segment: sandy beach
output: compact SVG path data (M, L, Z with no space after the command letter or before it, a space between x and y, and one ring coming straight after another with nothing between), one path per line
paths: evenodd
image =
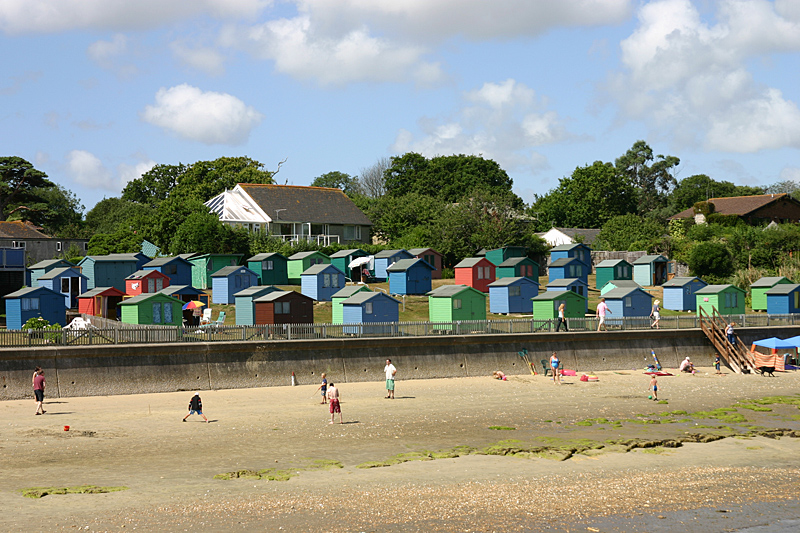
M0 501L5 511L0 518L0 530L169 531L537 531L547 529L569 531L727 531L768 524L776 531L800 517L800 467L798 463L800 420L800 374L789 372L776 377L715 375L713 369L701 368L697 374L659 378L659 403L647 399L649 378L639 370L597 373L601 381L590 384L568 376L560 387L544 376L512 376L504 383L488 377L397 382L396 400L385 399L381 369L376 367L374 383L340 384L345 424L329 425L329 413L312 386L200 391L209 425L196 415L181 423L192 393L46 399L44 416L34 416L34 400L0 402ZM21 490L36 487L61 488L85 485L126 488L117 492L23 497Z

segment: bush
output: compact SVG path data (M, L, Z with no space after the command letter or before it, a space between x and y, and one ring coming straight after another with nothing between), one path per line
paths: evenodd
M694 246L689 254L688 263L690 269L693 275L701 277L713 277L717 279L722 279L732 275L734 266L731 255L725 245L719 242L710 241L708 242L701 242Z
M32 330L30 335L34 338L38 338L45 339L46 342L58 342L61 337L61 328L59 324L50 325L49 321L40 317L35 317L29 319L22 327L23 332L24 331Z
M442 271L442 279L453 279L455 276L454 269L452 268L443 268Z

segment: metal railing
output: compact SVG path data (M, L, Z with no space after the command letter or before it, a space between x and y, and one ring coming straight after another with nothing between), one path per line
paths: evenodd
M220 326L214 325L199 327L149 326L126 325L122 327L92 327L80 330L0 330L0 347L53 345L70 346L153 343L190 343L203 342L338 339L381 337L417 337L453 335L515 334L556 331L557 321L516 318L446 322L400 322L349 324L286 324L239 326ZM758 327L800 325L800 314L782 315L752 314L726 316L727 321L733 320L741 327ZM609 330L650 330L651 320L647 317L608 318L605 323ZM661 317L660 328L667 330L700 328L700 319L694 316ZM599 322L593 317L567 319L570 332L595 331Z

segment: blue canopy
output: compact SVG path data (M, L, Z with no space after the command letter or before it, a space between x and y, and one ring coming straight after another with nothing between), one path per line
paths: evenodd
M774 337L753 341L753 344L759 346L774 349L794 349L800 345L795 341L800 340L800 336L785 340Z

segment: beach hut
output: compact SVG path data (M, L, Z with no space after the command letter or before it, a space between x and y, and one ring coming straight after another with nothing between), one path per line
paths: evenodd
M87 288L91 289L99 286L104 287L112 286L122 291L126 289L125 278L137 271L142 269L143 265L152 260L140 252L134 254L112 254L101 256L86 256L78 264L83 274L87 276Z
M351 333L379 335L392 333L393 326L385 323L395 323L399 321L399 301L382 292L360 292L353 295L342 302L343 324L359 324L364 326L343 327L344 333ZM377 324L371 326L365 324Z
M652 306L653 296L640 288L618 288L607 292L604 296L607 305L611 313L606 322L613 323L613 320L626 317L645 317L649 316L652 310Z
M342 302L355 294L362 292L372 292L368 286L364 285L348 285L332 295L332 318L331 323L336 324L341 324L343 319L342 310Z
M401 259L411 259L415 257L408 251L404 249L400 249L398 250L383 250L374 255L374 270L373 274L375 279L382 282L388 280L388 275L387 268Z
M258 284L258 275L247 267L243 266L227 266L212 274L212 303L219 304L230 304L234 303L235 299L234 295L244 289Z
M328 256L318 251L310 251L306 252L301 252L294 254L289 257L287 262L288 282L293 285L301 285L301 275L311 267L317 265L330 264L331 260Z
M586 275L590 274L592 270L591 248L583 243L571 243L556 246L550 249L550 259L551 263L560 259L566 259L573 258L579 260L586 268Z
M345 286L345 276L343 272L336 267L330 264L317 264L310 267L301 274L301 293L317 301L331 301L333 295Z
M434 269L431 273L432 279L441 279L442 275L443 261L443 254L431 248L413 248L408 251L416 257L424 260L434 267Z
M539 283L524 276L517 277L505 277L492 282L489 286L490 312L497 314L522 313L532 313L532 298L539 294Z
M800 313L800 284L791 284L779 283L774 286L765 292L767 303L767 312L770 314L793 314Z
M192 285L192 264L185 259L179 256L174 257L162 257L156 258L146 263L142 267L143 270L155 270L165 275L169 278L169 285Z
M393 294L404 295L422 295L432 290L432 272L435 268L423 259L414 258L412 259L402 259L396 262L387 268L387 272L389 277L389 292Z
M493 265L498 266L510 258L519 258L526 257L528 248L520 246L508 246L485 251L484 255Z
M313 309L314 303L313 299L295 291L273 291L254 300L255 310L255 324L313 324Z
M465 285L443 285L426 294L429 298L429 321L434 322L448 322L470 320L486 320L486 294L472 287Z
M357 282L362 281L361 273L364 265L360 265L351 269L350 264L353 260L360 258L369 256L368 252L358 249L347 249L345 250L340 250L330 255L330 263L338 268L344 273L346 277L352 281Z
M628 262L622 259L610 259L602 261L595 266L596 282L596 289L602 289L608 281L616 280L633 280L633 266Z
M550 281L546 287L547 291L556 291L569 290L586 298L586 304L587 306L584 312L588 312L588 284L583 280L579 278L567 278L565 279L558 279Z
M663 284L667 279L668 260L661 255L645 255L633 261L633 280L643 287L648 286L657 286Z
M30 278L29 285L33 287L39 286L37 283L37 279L42 275L56 268L62 268L75 267L76 265L64 259L53 259L49 260L45 260L41 261L27 268Z
M184 304L193 301L199 301L204 304L204 308L192 309L182 309L182 316L186 324L192 326L196 326L200 324L203 309L207 309L210 304L210 297L206 292L189 285L170 285L158 292L173 297L179 300Z
M565 318L581 318L585 317L586 303L586 297L578 294L572 291L564 290L557 291L549 290L540 293L536 296L532 298L532 311L534 319L539 320L555 320L558 316L558 309L561 304L565 304L565 310L564 314Z
M124 300L118 304L120 320L124 323L142 325L177 326L181 326L183 318L182 311L182 302L174 297L158 292L153 293L144 293Z
M40 317L46 320L51 324L65 325L66 319L66 308L64 295L51 289L39 286L41 287L27 287L5 295L6 329L11 330L20 330L29 319Z
M488 285L496 279L495 271L497 267L486 258L466 258L454 266L455 276L455 283L472 287L484 293L489 293Z
M125 293L130 296L135 296L144 293L152 293L160 291L164 288L169 286L170 280L168 276L157 270L140 270L125 278Z
M87 277L83 275L78 267L59 267L40 275L37 279L38 286L45 287L60 293L64 295L65 300L65 304L68 309L73 309L78 307L78 296L87 291Z
M236 325L250 326L255 324L255 305L254 300L260 297L279 290L277 287L270 285L255 285L237 292L234 296L236 315Z
M768 303L766 295L767 291L780 284L792 284L792 281L783 276L778 277L763 277L757 280L750 285L751 295L751 308L755 311L767 311L768 307Z
M80 313L93 316L114 320L118 319L117 310L117 305L122 301L125 294L121 291L113 287L96 287L79 295L78 300L78 309Z
M668 309L682 311L696 311L696 300L695 293L707 285L707 283L696 277L676 277L662 284L663 292L663 308Z
M550 282L559 279L578 278L584 281L588 285L588 268L583 262L576 258L560 258L550 263L548 267L548 277Z
M260 253L252 257L247 260L247 267L258 275L258 282L260 286L273 285L288 285L288 259L280 253Z
M639 284L632 280L611 280L604 285L600 290L602 296L609 291L616 288L642 288Z
M213 285L212 280L212 275L221 269L228 266L238 266L243 254L197 254L187 257L183 255L179 256L189 261L192 265L192 280L191 285L199 289L211 289Z
M703 309L710 317L713 313L715 307L720 315L733 315L745 313L745 291L731 284L724 284L722 285L709 285L695 292L697 312L698 317Z
M508 277L518 277L523 276L537 282L539 278L539 264L528 257L512 257L504 261L496 267L496 276L497 280Z

